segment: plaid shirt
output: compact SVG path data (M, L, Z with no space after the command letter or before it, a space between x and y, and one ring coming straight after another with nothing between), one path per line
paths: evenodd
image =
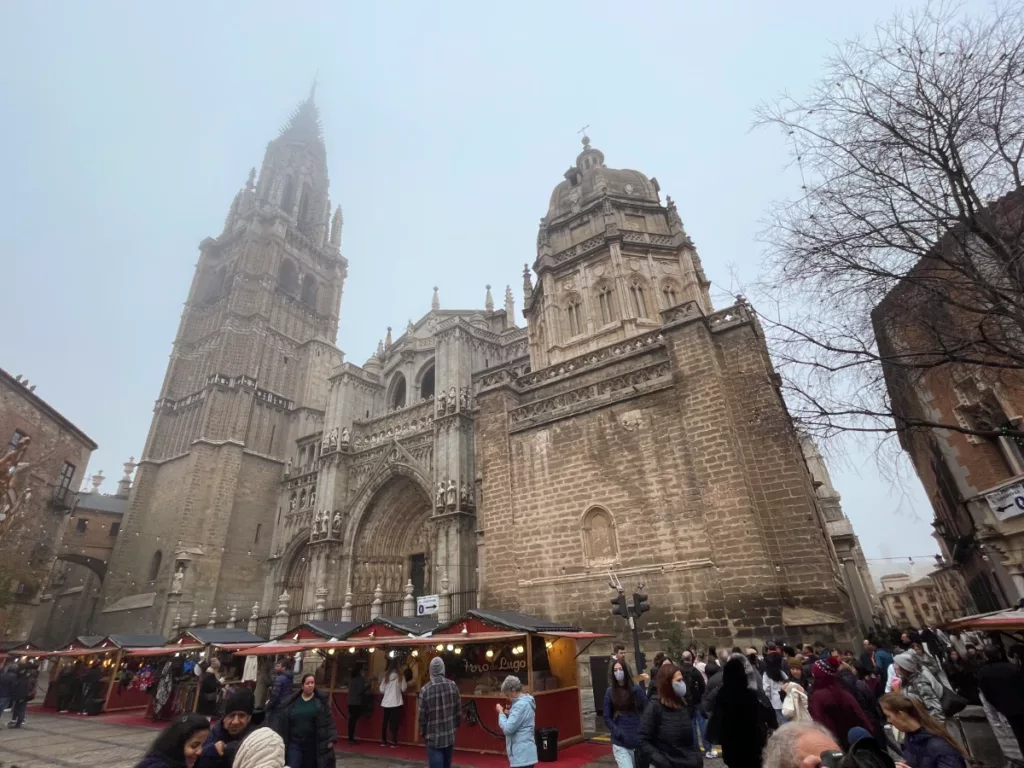
M444 678L440 679L433 679L419 692L419 729L428 747L439 748L453 746L455 742L455 732L461 721L461 703L459 689L453 681Z

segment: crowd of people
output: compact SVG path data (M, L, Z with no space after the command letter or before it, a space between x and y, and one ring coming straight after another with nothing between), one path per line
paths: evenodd
M865 639L860 654L815 643L796 648L781 642L769 642L761 648L733 648L730 652L691 647L674 660L659 652L650 671L633 677L623 645L614 646L603 710L618 768L699 768L705 758L721 757L729 768L797 768L801 762L788 762L803 742L833 744L835 750L872 749L912 768L966 768L967 754L946 728L946 719L970 704L985 704L1003 717L1024 750L1024 646L1003 647L966 645L963 653L935 638L905 631L892 651L878 638Z

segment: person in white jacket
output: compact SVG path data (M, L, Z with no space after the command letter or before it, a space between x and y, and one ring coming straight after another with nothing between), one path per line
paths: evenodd
M404 675L399 672L396 659L391 659L379 687L380 691L383 695L381 705L382 709L381 746L398 747L398 731L402 715L402 708L404 703L403 694L407 689L407 682ZM390 743L387 738L389 728L391 735Z

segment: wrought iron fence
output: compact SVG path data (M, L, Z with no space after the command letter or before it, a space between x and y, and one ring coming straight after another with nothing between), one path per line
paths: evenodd
M293 627L305 622L315 620L342 621L347 609L344 606L325 608L322 612L310 611L289 613L288 627ZM449 593L451 608L450 617L454 619L478 606L476 589ZM404 598L395 598L380 602L380 615L386 617L402 617L404 608ZM374 607L372 603L364 603L350 606L351 622L369 622ZM263 638L270 638L275 614L266 614L255 618L255 634ZM213 623L203 622L182 625L179 630L211 628L227 628L231 620L221 620ZM234 622L234 628L248 629L252 619L239 617Z

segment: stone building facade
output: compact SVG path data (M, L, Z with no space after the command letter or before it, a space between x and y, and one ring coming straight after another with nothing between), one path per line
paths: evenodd
M30 441L16 464L16 475L7 496L0 496L0 587L5 593L0 603L0 640L29 640L37 620L48 576L58 554L58 545L77 500L77 491L96 443L64 416L34 392L36 387L20 376L13 376L0 368L0 456L10 455L24 437Z
M385 338L363 366L347 362L333 345L346 262L340 254L341 210L327 224L326 169L313 99L303 104L234 203L223 235L201 245L201 256L112 567L104 616L147 617L151 628L198 620L255 602L290 618L336 606L344 618L374 600L387 604L411 595L447 592L491 606L575 620L588 627L612 629L607 572L646 582L654 608L644 626L652 634L679 620L696 637L727 644L738 638L847 637L854 615L814 485L778 389L759 326L744 303L714 312L700 260L671 199L662 202L658 182L636 171L611 169L589 141L554 192L538 234L536 262L523 274L525 328L517 326L511 289L497 307L488 286L482 309L442 309L437 288L428 314ZM142 590L127 572L154 576ZM147 562L161 547L168 554L156 569Z
M888 624L887 617L878 597L865 556L851 522L842 510L841 497L832 482L830 474L818 447L808 435L801 435L801 445L826 522L827 529L838 558L846 587L851 599L859 630L865 636Z

